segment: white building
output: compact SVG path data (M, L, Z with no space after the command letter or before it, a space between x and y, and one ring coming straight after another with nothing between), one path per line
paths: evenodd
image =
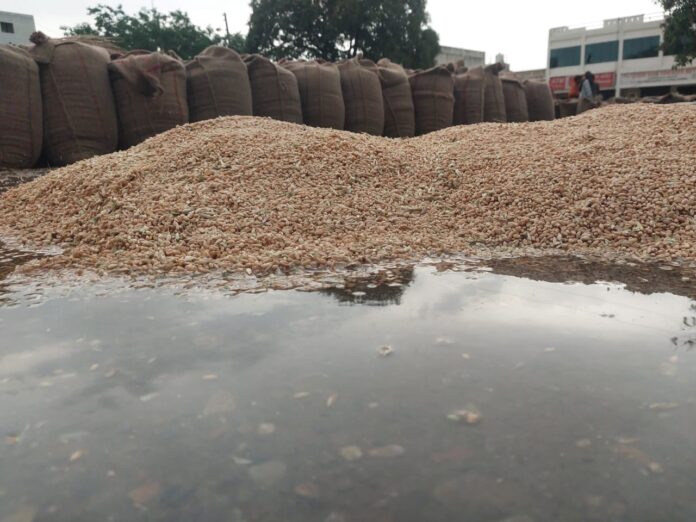
M33 16L29 15L0 11L0 44L29 44L29 37L35 30L35 25Z
M460 60L463 60L466 67L471 68L485 65L485 52L454 47L442 46L440 48L440 53L435 57L436 65L445 65L449 63L455 63Z
M551 29L549 35L547 78L553 91L558 94L567 92L571 78L592 70L604 95L641 96L666 93L672 90L679 90L684 93L696 92L696 65L674 69L674 58L665 54L660 48L663 40L663 32L661 25L664 21L663 15L642 15L606 20L594 26L572 28L562 27Z

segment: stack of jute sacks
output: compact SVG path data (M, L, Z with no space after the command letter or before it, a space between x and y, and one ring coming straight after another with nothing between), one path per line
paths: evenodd
M98 155L125 149L178 125L231 115L261 116L301 124L404 139L452 126L485 122L515 122L554 119L552 92L545 83L520 80L513 75L500 73L498 65L468 70L450 65L412 72L384 58L376 62L358 57L337 63L321 61L272 61L260 55L242 55L221 46L210 47L186 63L172 53L107 49L78 39L51 39L37 32L31 38L33 47L0 46L0 83L4 89L0 101L0 168L30 168L40 161L49 166L62 166Z

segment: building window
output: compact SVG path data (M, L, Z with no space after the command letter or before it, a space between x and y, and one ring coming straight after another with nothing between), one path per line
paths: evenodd
M551 49L550 54L550 68L554 68L574 66L580 65L581 53L581 49L580 45L575 47L571 47L555 49Z
M594 64L606 62L613 62L618 60L618 41L612 41L608 42L604 42L585 45L585 64Z
M0 32L5 33L14 33L14 27L13 23L7 22L0 22Z
M643 58L657 57L659 54L660 40L660 36L654 36L650 37L638 38L624 40L623 59L627 60Z

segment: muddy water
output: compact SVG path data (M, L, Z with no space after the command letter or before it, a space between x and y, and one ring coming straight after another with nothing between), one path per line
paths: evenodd
M12 298L15 289L5 289L0 309L0 521L380 521L617 521L696 520L696 330L696 304L691 278L673 267L607 267L573 259L492 261L489 269L453 273L445 266L404 269L388 280L357 280L320 292L285 291L229 297L213 291L175 295L162 289L127 290L99 296L89 287L34 304Z

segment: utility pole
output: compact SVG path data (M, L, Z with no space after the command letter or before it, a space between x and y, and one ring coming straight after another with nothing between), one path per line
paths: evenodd
M224 23L225 21L226 41L226 47L230 48L230 35L229 30L227 17L226 13L223 13Z

